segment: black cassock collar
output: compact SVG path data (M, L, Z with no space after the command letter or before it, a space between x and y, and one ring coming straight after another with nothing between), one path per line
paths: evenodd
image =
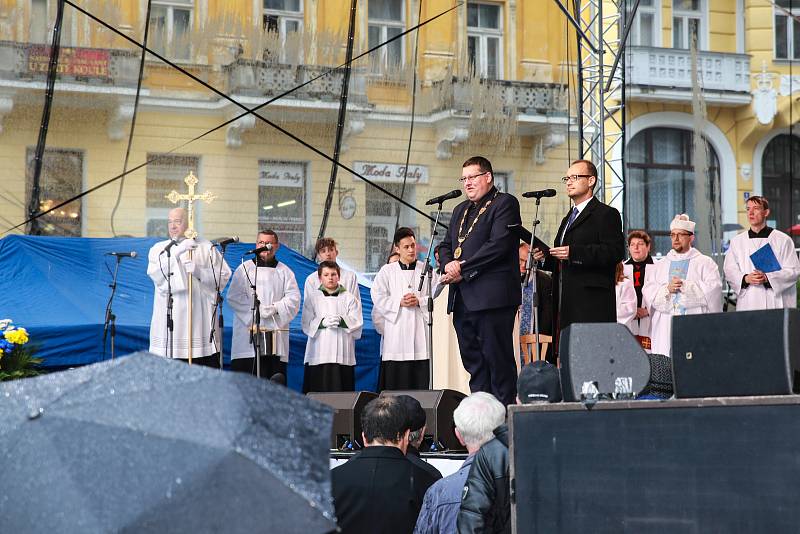
M750 239L761 238L767 238L771 233L774 229L767 226L763 228L758 233L752 231L752 229L748 229L748 236Z

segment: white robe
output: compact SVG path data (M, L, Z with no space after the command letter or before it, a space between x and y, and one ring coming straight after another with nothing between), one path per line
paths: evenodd
M685 315L722 312L722 283L718 267L712 259L691 247L688 253L680 254L671 249L664 259L646 269L653 269L652 276L648 275L643 290L643 300L648 303L652 320L651 338L652 346L651 353L671 356L671 325L673 315ZM689 259L688 271L681 290L676 301L667 288L670 281L671 262Z
M750 238L747 231L741 233L732 239L724 260L724 271L727 280L731 285L737 296L736 311L784 308L795 308L797 300L796 283L800 274L800 261L797 256L793 240L786 234L774 229L767 238ZM751 273L755 268L749 256L767 243L771 246L776 257L781 266L780 270L766 274L771 288L760 285L751 285L742 289L742 280L745 275Z
M428 359L426 338L427 338L426 318L427 310L427 282L421 292L417 291L420 277L424 269L424 262L418 261L414 270L401 270L399 262L384 265L376 276L371 289L374 310L383 324L382 347L382 359L386 361L411 361ZM419 304L413 307L403 307L399 305L403 296L411 292L418 298ZM434 274L433 286L438 282L438 275Z
M155 288L150 333L150 352L167 357L169 352L166 311L167 306L168 284L165 273L171 272L171 286L173 298L173 358L188 359L188 276L184 264L188 259L188 251L178 258L174 246L171 254L169 272L167 268L167 254L162 252L171 240L165 240L155 244L149 251L147 273L153 281ZM207 241L198 240L193 255L195 270L193 274L192 317L192 358L205 357L221 351L222 332L217 328L214 343L209 340L212 324L215 319L213 315L215 298L215 275L221 275L220 288L224 288L231 276L231 270L217 249Z
M306 294L303 305L302 322L302 330L308 337L305 354L304 363L309 365L332 364L339 364L352 366L356 365L355 352L355 340L360 339L363 325L363 318L360 306L353 295L347 290L334 297L325 295L321 290L317 289ZM325 328L320 326L323 319L338 314L344 321L347 328Z
M340 277L339 284L345 288L355 299L360 309L362 307L361 298L356 274L354 272L340 268ZM315 271L308 275L304 283L304 300L315 291L318 291L321 284L317 272Z
M637 320L635 316L625 324L634 335L651 338L651 316L649 315ZM655 266L660 260L653 257L654 264L647 264L644 271L645 274L642 289L646 283L649 277L653 275ZM633 265L624 262L623 267L624 275L633 282ZM650 307L643 292L641 307L649 310Z
M625 278L621 281L616 283L616 296L617 322L626 326L630 324L635 317L637 309L637 297L632 280Z
M276 352L283 362L287 362L289 353L289 325L300 309L300 292L293 272L284 264L279 262L276 267L259 266L256 283L261 310L261 328L278 331L276 335ZM236 269L227 294L227 300L235 313L231 359L254 358L253 346L250 342L250 330L252 326L252 304L253 298L250 282L255 280L256 264L252 261L247 261ZM275 306L278 313L271 316L266 316L266 308L271 305Z

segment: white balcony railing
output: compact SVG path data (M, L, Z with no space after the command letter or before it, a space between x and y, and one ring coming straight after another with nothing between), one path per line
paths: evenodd
M681 91L687 93L685 97L689 99L692 87L691 54L689 50L649 47L630 47L626 50L627 58L626 85L642 88L641 94L647 94L658 99L658 89ZM749 102L750 92L750 55L705 51L699 51L698 56L699 81L704 93L715 93L714 99L723 102L741 104ZM673 93L671 99L665 95L663 99L684 100L678 95Z

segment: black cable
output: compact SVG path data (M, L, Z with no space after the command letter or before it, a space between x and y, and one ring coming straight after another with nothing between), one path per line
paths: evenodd
M417 31L415 37L415 42L413 64L413 77L411 111L411 119L403 179L400 195L401 202L404 197L407 181L408 170L410 163L410 155L412 143L415 124L415 111L417 91L418 46L419 42L419 31ZM395 232L399 226L400 215L402 207L399 204L396 219ZM422 4L422 0L419 0L418 15L417 21L421 19ZM430 243L431 248L434 243Z
M123 168L123 176L120 181L117 197L110 216L110 225L113 237L117 236L114 222L116 213L119 207L121 200L125 181L124 177L128 166L130 153L134 136L144 70L146 54L146 50L142 48L133 112ZM143 43L147 44L149 31L151 7L151 0L147 0L146 14L144 20Z
M41 186L40 182L47 136L52 106L60 49L61 30L64 11L64 0L59 0L58 3L51 45L45 93L45 98L34 159L34 168L32 180L31 198L28 207L29 225L27 234L36 235L41 234L38 218L29 218L37 213L40 207Z
M346 52L346 66L343 75L334 147L333 160L338 162L340 155L349 91L349 84L353 55L354 37L356 20L357 0L351 0L349 23ZM337 176L338 166L334 164L331 166L331 170L327 192L325 200L322 218L318 234L318 240L324 237L334 194Z
M289 94L346 65L344 64L327 70L299 85L253 108L246 107L157 53L138 42L74 3L70 0L61 0L117 35L149 53L169 66L246 111L164 153L149 159L126 172L113 177L94 187L82 192L68 200L39 213L17 225L7 229L2 234L8 233L73 201L81 198L129 174L138 170L155 161L159 160L224 127L247 115L252 114L320 155L324 158L338 165L360 179L376 188L392 198L397 199L395 195L369 180L352 169L332 160L331 158L255 112L273 102ZM355 61L425 25L460 7L464 2L460 2L452 7L421 23L416 25L354 57ZM433 220L430 216L400 199L407 206L428 219ZM440 222L439 225L446 229L447 225Z

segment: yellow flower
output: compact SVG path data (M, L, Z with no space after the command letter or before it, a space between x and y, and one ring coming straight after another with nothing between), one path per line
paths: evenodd
M24 328L17 328L17 329L5 332L4 335L5 338L8 342L21 345L27 343L29 339L27 332Z

